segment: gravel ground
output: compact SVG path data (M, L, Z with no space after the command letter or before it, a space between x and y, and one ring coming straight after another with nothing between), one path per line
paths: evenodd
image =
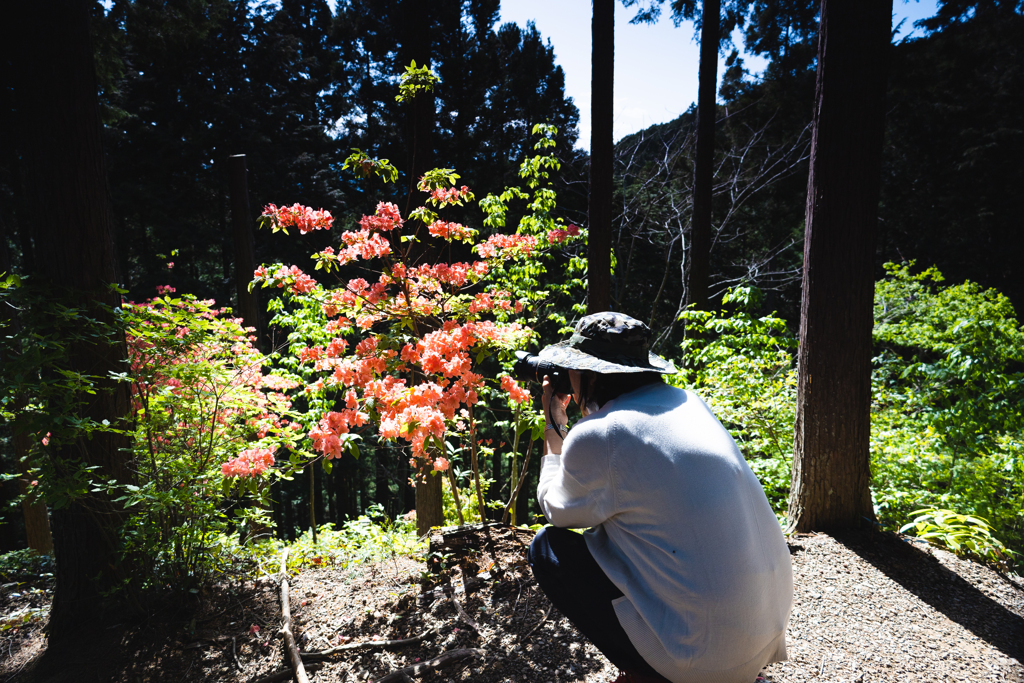
M916 540L889 534L837 536L818 534L789 539L794 568L795 602L788 633L790 661L769 666L766 673L775 681L1024 681L1024 588L991 570Z
M771 681L1024 681L1024 587L988 569L908 538L887 534L835 536L816 534L789 538L797 594L788 635L790 660L765 669ZM372 565L312 569L290 579L295 628L304 652L341 645L404 638L439 629L417 644L391 651L378 648L333 656L310 679L314 681L375 681L390 672L459 648L481 649L485 652L420 678L429 683L444 681L561 683L570 681L609 682L618 672L545 600L522 557L529 535L506 529L491 529L491 545L479 539L445 559L451 567L430 578L423 563L403 557ZM113 681L250 682L284 667L279 626L279 587L272 579L218 585L189 605L126 630L122 642L124 658ZM0 681L12 680L27 656L41 647L42 637L25 627L7 643L0 658ZM482 571L490 578L472 581Z

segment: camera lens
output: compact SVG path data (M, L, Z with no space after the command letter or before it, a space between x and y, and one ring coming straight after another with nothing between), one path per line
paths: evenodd
M554 393L559 394L572 394L572 389L568 374L568 370L542 359L537 356L524 351L517 351L515 355L517 359L513 367L513 377L518 381L542 383L546 374L553 387Z

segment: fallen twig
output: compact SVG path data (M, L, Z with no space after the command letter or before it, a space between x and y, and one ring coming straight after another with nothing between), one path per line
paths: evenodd
M458 613L465 623L475 631L479 633L479 626L475 621L464 609L454 596L454 591L447 587L446 592L449 599L455 607Z
M320 651L300 653L304 660L317 661L338 653L369 649L396 649L418 643L438 633L439 629L435 628L408 639L370 641L341 645Z
M308 678L292 631L292 620L290 607L289 586L287 578L287 561L288 549L284 548L281 558L281 578L282 624L281 631L283 635L290 662L296 679L298 683L310 683Z
M240 671L244 670L239 661L237 654L237 648L236 637L231 637L231 656L234 664L236 668Z
M550 605L542 618L521 640L525 641L527 639L543 624L544 624L551 612L553 605Z
M422 606L442 596L447 596L450 590L457 594L465 591L472 590L493 578L491 572L483 572L466 580L460 585L450 588L446 586L422 593L417 596L417 605Z
M433 659L394 671L377 680L376 683L407 683L415 676L419 676L427 672L436 670L474 656L485 656L486 650L468 648L449 651L444 653Z
M291 668L280 670L259 678L251 680L249 683L281 683L289 680L295 675L293 670ZM312 663L305 668L308 672L312 673L320 669L323 665L320 663Z

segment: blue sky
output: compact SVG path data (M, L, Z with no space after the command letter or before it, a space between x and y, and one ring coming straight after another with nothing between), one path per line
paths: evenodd
M692 24L686 22L676 29L668 14L667 8L656 25L630 25L629 21L635 13L635 8L625 8L616 1L615 91L614 134L617 139L652 125L672 120L688 109L696 99L699 49ZM556 61L566 73L566 94L573 98L580 111L580 131L579 146L589 147L590 125L590 34L591 0L501 0L501 22L511 21L523 26L533 19L541 35L553 45ZM936 0L894 0L894 26L905 19L897 39L906 37L915 31L912 23L935 14ZM765 67L761 58L745 56L745 67L755 75ZM724 57L718 69L720 79L724 68Z

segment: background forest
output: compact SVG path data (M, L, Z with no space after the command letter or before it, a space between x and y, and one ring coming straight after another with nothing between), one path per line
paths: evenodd
M430 167L453 169L478 197L506 192L500 212L452 201L445 218L477 232L481 242L504 232L587 226L588 155L577 148L577 113L550 45L534 28L498 23L498 0L370 1L256 3L224 0L182 3L116 1L93 6L91 22L119 278L128 302L129 349L164 349L166 365L135 364L133 381L145 384L146 371L177 386L235 386L240 345L276 383L215 397L263 420L268 400L276 418L302 425L299 441L331 406L288 392L312 378L291 362L290 345L316 349L318 323L277 276L259 290L265 326L255 340L215 309L239 307L235 254L228 158L246 154L251 224L267 205L297 203L332 213L334 227L307 234L255 231L255 264L307 264L386 201L407 213L414 186ZM896 530L917 517L921 534L934 528L992 561L1024 550L1024 333L1014 311L1024 303L1024 232L1017 196L1023 184L1024 16L1018 2L947 0L923 26L925 34L891 46L877 255L872 430L873 493L879 525ZM685 309L684 277L690 241L696 111L615 143L612 306L651 324L657 352L677 362L675 382L699 391L734 435L781 517L789 493L796 380L795 355L817 41L817 2L736 2L746 50L769 59L762 76L748 75L738 51L732 51L719 93L713 200L709 311ZM267 484L225 485L218 503L140 529L123 543L143 551L174 541L179 558L152 558L154 576L163 565L202 575L199 556L210 550L204 528L188 539L176 535L184 523L223 516L213 527L245 537L272 523L283 540L366 514L395 519L417 507L407 446L365 432L335 458L291 462L293 470ZM554 341L581 301L580 242L560 236L535 272L524 264L511 299L525 302L537 333L532 349ZM499 518L516 485L534 423L496 390L483 395L479 458L484 499L496 505L483 515ZM29 282L47 255L33 239L33 207L25 197L22 141L5 137L0 165L3 268ZM28 313L19 322L37 343L37 363L73 334L105 334L72 311L55 312L8 280L5 297ZM16 501L35 471L22 472L13 417L0 431L5 501L0 546L5 551L26 547L28 531ZM167 406L168 394L155 395L131 433L142 463L156 433L191 447L182 411L200 410L204 399ZM443 454L455 487L445 486L446 520L480 516L471 501L470 452L453 448ZM400 77L417 56L426 55L439 80L430 98L396 104ZM516 507L518 522L535 522L532 486L540 460L532 459ZM180 505L165 481L137 509L166 510ZM239 456L241 433L209 453L218 466ZM21 452L39 455L51 435L40 421ZM359 178L347 168L353 148L366 153L370 179ZM509 349L478 361L491 378L501 374ZM13 415L19 381L7 375L5 411ZM138 470L144 481L159 481L169 466ZM75 492L54 490L49 505L66 505ZM12 105L3 103L1 129L12 129ZM393 184L379 180L390 162L399 172ZM170 342L158 333L167 327L187 331ZM54 380L50 397L67 389Z

